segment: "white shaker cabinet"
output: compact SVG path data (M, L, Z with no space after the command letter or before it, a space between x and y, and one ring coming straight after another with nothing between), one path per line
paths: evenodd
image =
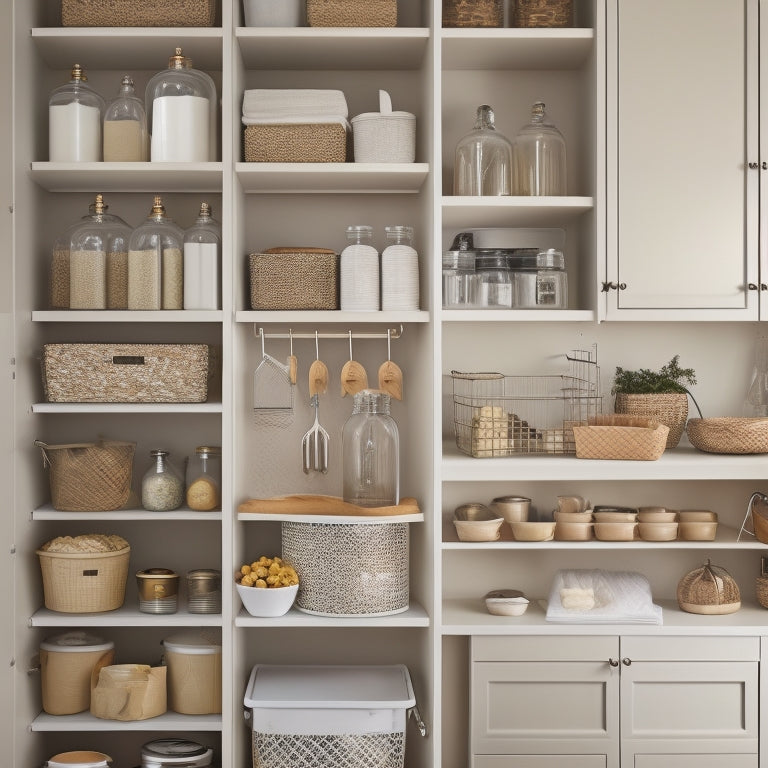
M760 315L760 300L768 277L759 275L758 192L761 177L758 141L758 0L609 0L607 7L607 139L607 261L600 311L608 320L756 320Z

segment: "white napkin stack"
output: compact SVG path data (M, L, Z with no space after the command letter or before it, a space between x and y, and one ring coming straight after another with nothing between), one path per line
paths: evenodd
M573 569L557 571L549 596L546 618L547 622L579 624L662 624L662 609L653 603L650 585L646 577L636 572L616 572L597 569Z
M344 92L337 90L300 89L251 89L244 92L242 111L242 121L244 125L287 124L340 123L348 130L348 109Z

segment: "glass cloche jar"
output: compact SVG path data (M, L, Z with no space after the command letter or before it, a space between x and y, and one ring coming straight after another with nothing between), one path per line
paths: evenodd
M216 90L212 79L205 73L188 66L181 48L176 48L174 55L170 57L168 68L155 74L147 83L145 99L148 124L151 136L150 157L151 161L178 162L205 162L215 160L216 134Z
M487 105L481 105L478 109L474 128L458 142L455 153L453 194L465 196L498 196L511 195L512 144L495 127L493 109Z
M533 104L530 122L522 127L515 138L513 151L514 161L513 177L514 181L514 194L526 196L559 196L567 194L566 146L564 138L558 129L549 121L545 111L545 104L539 101Z
M105 162L140 162L148 160L148 144L147 121L143 101L135 95L134 80L128 75L123 75L118 95L107 105L104 117L103 134L103 157Z

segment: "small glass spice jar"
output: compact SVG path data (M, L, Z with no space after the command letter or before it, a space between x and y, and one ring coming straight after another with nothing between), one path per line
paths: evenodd
M184 483L181 476L168 459L170 452L162 450L153 450L149 453L154 462L144 475L142 481L142 506L146 509L152 511L169 511L179 508L184 500Z
M189 508L194 510L205 511L220 509L221 505L221 448L210 446L198 446L187 464L186 479L186 501Z

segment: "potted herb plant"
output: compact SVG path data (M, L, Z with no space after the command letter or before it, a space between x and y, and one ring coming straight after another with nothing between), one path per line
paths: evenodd
M669 426L666 448L672 448L677 446L684 430L688 415L688 397L690 396L701 416L700 410L688 387L696 384L695 371L691 368L680 368L678 354L657 371L645 368L634 370L626 370L617 366L611 391L615 396L614 409L616 413L647 417Z

